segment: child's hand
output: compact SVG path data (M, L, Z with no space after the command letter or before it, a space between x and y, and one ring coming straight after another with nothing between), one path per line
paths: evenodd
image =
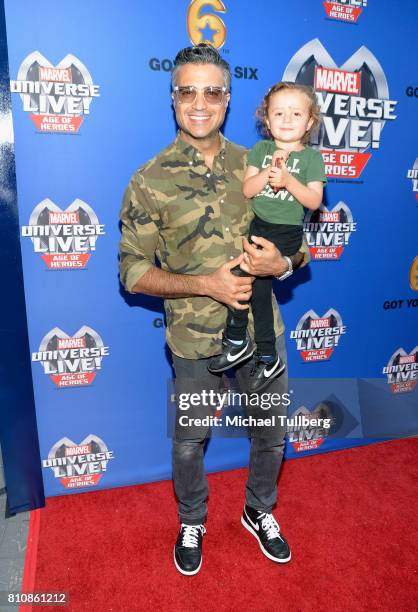
M288 151L280 150L275 150L272 156L272 166L277 166L276 161L278 159L282 160L283 165L285 164L289 156L289 152Z
M286 167L284 162L278 157L279 161L276 163L280 164L280 167L276 167L272 165L270 168L269 177L269 183L272 188L276 191L281 188L286 188L287 182L290 176L290 175Z

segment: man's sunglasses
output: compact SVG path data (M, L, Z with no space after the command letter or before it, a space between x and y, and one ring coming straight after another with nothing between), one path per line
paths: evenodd
M175 86L173 90L176 102L183 104L189 104L195 102L197 95L197 91L203 91L204 100L209 104L218 105L222 104L225 95L227 91L226 87L218 87L210 86L199 89L193 86Z

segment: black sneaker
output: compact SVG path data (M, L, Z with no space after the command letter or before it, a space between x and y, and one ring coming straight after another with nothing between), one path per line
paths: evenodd
M253 354L255 350L254 344L249 336L247 336L243 344L239 345L235 344L225 337L222 340L222 353L214 357L210 362L207 369L212 373L217 373L222 372L250 358Z
M271 560L278 563L285 563L291 560L291 554L289 546L287 542L280 532L280 528L273 515L252 509L247 505L245 505L241 521L242 525L258 540L262 552Z
M258 392L260 391L270 384L271 380L281 375L284 371L286 367L285 363L281 360L279 356L272 362L263 361L263 359L261 355L257 353L254 365L250 373L249 384L249 392Z
M187 525L182 523L180 529L174 549L174 563L179 572L185 575L193 575L197 574L201 567L202 563L202 540L206 530L203 524L197 525Z

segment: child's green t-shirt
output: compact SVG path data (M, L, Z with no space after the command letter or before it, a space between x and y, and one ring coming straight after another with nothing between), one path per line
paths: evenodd
M280 189L275 193L268 182L263 190L252 198L252 207L256 215L263 220L271 223L297 225L302 225L304 216L304 209L302 204L298 201L285 189ZM306 145L303 150L290 153L286 163L287 171L293 175L304 185L312 181L319 181L326 183L324 163L320 152ZM257 142L248 154L248 165L262 169L272 164L272 155L277 148L275 142L271 140L262 140Z

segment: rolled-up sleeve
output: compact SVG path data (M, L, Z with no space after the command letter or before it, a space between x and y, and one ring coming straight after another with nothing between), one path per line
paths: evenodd
M158 247L159 235L159 216L151 190L146 185L144 179L138 171L132 178L124 195L120 216L121 226L121 237L119 251L120 258L119 262L120 280L127 291L132 292L132 289L141 276L149 269L155 265L155 254Z

